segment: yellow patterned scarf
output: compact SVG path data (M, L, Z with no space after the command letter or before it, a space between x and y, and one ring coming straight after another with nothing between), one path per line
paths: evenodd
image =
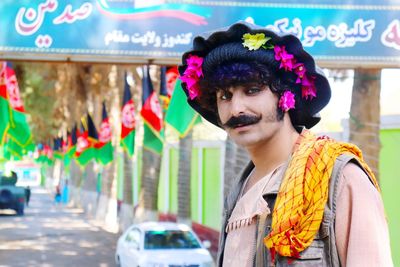
M265 237L264 244L270 249L273 259L276 252L282 256L298 258L300 252L306 249L312 242L320 227L323 217L324 208L327 202L328 197L329 181L336 158L342 154L350 154L355 156L368 173L374 184L378 188L378 184L374 175L370 169L363 160L361 150L354 145L335 141L326 137L317 137L310 132L305 130L301 134L296 146L295 150L284 177L277 197L272 219L272 229L269 235Z

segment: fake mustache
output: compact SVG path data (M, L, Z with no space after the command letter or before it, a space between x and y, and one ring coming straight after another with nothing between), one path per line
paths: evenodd
M253 116L245 115L241 115L236 117L231 117L227 122L223 124L223 127L232 128L240 127L241 126L245 126L257 123L261 120L261 116Z

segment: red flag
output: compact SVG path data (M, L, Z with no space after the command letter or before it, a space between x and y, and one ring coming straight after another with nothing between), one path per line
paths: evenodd
M90 160L96 157L95 145L96 145L98 137L97 132L91 117L88 113L87 115L87 119L82 121L82 131L77 141L77 146L75 154L77 162L82 166L86 165Z
M127 76L125 73L124 93L123 98L123 102L121 114L121 145L130 156L134 155L135 137L135 128L136 124L135 113L135 109L134 104L130 90L129 84L127 82Z
M113 148L111 142L111 128L104 101L103 103L102 117L102 121L99 132L99 140L97 144L96 143L97 154L96 158L101 164L105 165L112 161L113 159Z
M163 126L162 111L157 95L154 91L149 72L149 67L145 66L143 69L143 76L142 80L143 92L143 98L142 96L143 105L141 111L141 115L150 128L154 131L159 134Z
M76 146L75 157L79 157L83 151L85 151L90 146L88 138L88 131L83 128L85 127L81 126L81 130L79 132L78 130L77 138L77 142Z
M3 65L3 73L2 71L3 76L2 79L4 79L4 83L0 83L0 96L5 98L9 101L11 108L20 112L25 112L25 111L22 100L20 96L20 92L17 79L14 71L9 64L10 63L4 62Z
M31 131L26 119L25 110L21 98L17 78L14 71L11 67L9 63L3 61L3 65L0 80L0 119L2 120L0 123L0 138L4 139L6 133L15 142L20 146L25 147L31 143ZM11 110L7 114L3 113L7 110L8 103Z
M169 98L171 98L174 90L176 81L179 76L178 68L175 66L171 67L168 67L166 71L166 82L167 94Z
M176 66L167 68L168 67L163 66L162 68L161 66L160 79L160 100L163 111L164 116L169 106L169 105L178 75L178 71Z
M106 144L111 141L111 136L112 138L111 131L111 127L104 102L103 101L102 108L102 121L100 126L99 135L99 140L96 145L96 148L100 148L104 146Z

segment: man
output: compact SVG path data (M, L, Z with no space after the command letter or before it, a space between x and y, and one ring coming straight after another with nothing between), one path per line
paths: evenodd
M179 69L183 88L188 97L188 103L207 120L224 129L237 144L245 147L252 160L232 189L225 203L223 227L221 233L218 260L219 266L392 266L387 224L377 182L373 174L363 160L361 152L355 145L337 142L327 137L317 137L308 130L320 121L318 113L329 101L331 93L329 84L324 74L315 64L314 60L303 48L300 41L293 35L280 36L264 28L241 22L226 29L220 29L194 39L193 50L184 53Z

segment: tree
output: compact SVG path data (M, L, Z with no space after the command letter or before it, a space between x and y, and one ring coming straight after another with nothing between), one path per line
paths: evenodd
M236 176L234 168L235 168L235 162L236 150L237 146L229 136L227 136L227 138L225 142L225 148L224 169L224 198L226 197L234 181Z
M192 130L190 130L187 135L179 140L179 158L178 181L178 220L184 223L190 224L191 212L191 197L191 165L192 145L193 141L192 134Z
M378 170L380 146L380 139L379 135L380 125L380 93L381 71L380 69L356 69L354 75L354 80L350 113L350 136L349 141L359 146L363 153L365 160L371 168L378 180Z
M57 96L54 89L58 77L57 70L52 64L38 63L25 63L17 62L15 66L16 75L19 83L22 97L30 126L34 142L36 143L46 141L52 139L57 130L58 123L52 115L55 108Z
M141 184L138 208L136 211L135 217L140 221L147 220L155 220L157 216L158 190L160 173L161 161L162 156L144 147L142 155L142 163ZM158 89L160 83L159 76L159 68L155 69L150 69L150 74L153 74L151 80L153 84L153 88ZM137 91L142 92L143 85L142 84L142 78L137 69L132 73L134 78ZM142 96L133 94L133 95L138 107L141 100ZM143 123L136 127L143 127Z
M133 205L133 199L132 184L133 186L132 177L133 179L132 173L133 175L132 167L132 163L131 159L128 154L124 151L123 154L124 169L123 194L123 202L128 205Z
M224 172L224 198L229 194L230 189L234 182L239 176L243 170L250 160L249 156L246 150L242 147L236 145L232 139L228 136L225 143L225 149Z
M141 188L139 198L139 211L137 215L141 217L141 220L145 220L150 219L154 220L157 212L158 192L159 179L160 173L161 159L161 155L144 148L143 151L142 163L141 184Z

